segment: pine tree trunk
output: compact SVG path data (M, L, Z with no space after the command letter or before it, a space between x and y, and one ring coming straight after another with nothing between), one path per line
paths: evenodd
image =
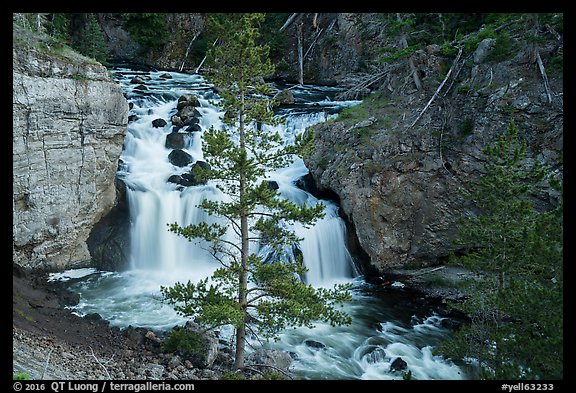
M246 180L246 169L241 166L239 170L239 194L241 209L240 215L241 227L241 270L239 274L238 291L238 302L244 316L241 325L237 327L236 338L235 369L244 369L244 358L245 346L247 306L247 283L248 261L249 252L248 213L245 208ZM244 113L244 96L242 95L240 101L239 131L240 149L245 152L246 150L245 144Z
M235 359L234 368L237 370L241 370L244 368L244 364L245 342L246 330L244 325L243 325L236 329L236 344Z

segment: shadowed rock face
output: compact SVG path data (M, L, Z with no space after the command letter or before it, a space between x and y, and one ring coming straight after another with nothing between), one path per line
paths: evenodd
M52 55L18 45L15 40L13 51L13 260L25 267L57 270L85 265L90 258L86 241L94 224L116 204L115 178L127 124L128 104L119 85L111 80L106 68L78 55L74 58Z
M411 125L433 96L445 74L440 75L437 66L442 59L440 52L431 50L414 52L418 69L425 76L421 91L404 83L405 71L390 74L389 85L377 92L380 96L356 116L352 115L315 127L315 152L305 161L320 190L331 190L339 196L342 209L355 228L360 247L368 254L367 265L381 272L387 272L410 263L431 264L450 254L454 249L453 241L458 230L458 219L464 214L475 214L460 192L477 178L485 166L483 149L504 133L510 121L514 120L519 129L519 137L528 142L528 160L548 165L561 180L563 173L562 157L563 143L563 78L560 72L548 76L555 97L550 104L547 99L542 79L536 67L526 67L530 52L520 49L515 57L503 62L487 64L465 61L453 85L448 81L444 90L413 127ZM561 196L545 183L542 193L534 196L535 208L544 210L556 205ZM541 53L553 53L551 46L542 45ZM457 86L476 86L467 91Z

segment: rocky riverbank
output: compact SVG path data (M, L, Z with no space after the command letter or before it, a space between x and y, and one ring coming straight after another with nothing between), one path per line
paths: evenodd
M48 282L46 274L25 272L14 264L13 283L13 373L24 373L37 380L96 380L101 379L124 380L218 380L231 378L233 358L231 351L224 345L220 345L215 359L210 368L201 368L173 353L165 353L161 350L162 334L148 329L130 327L122 329L110 326L108 322L95 315L80 317L65 308L65 304L74 302L75 295L64 290L57 284ZM255 351L246 360L247 364L267 364L280 371L277 377L292 378L288 371L290 357L285 353ZM263 374L262 367L254 367L238 377L244 379L261 379Z

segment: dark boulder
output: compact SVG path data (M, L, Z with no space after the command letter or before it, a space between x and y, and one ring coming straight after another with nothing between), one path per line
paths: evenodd
M174 149L168 156L169 162L174 165L180 167L184 167L188 165L192 162L192 156L186 152L180 149Z
M364 357L368 363L373 364L379 363L383 362L386 357L386 353L384 349L383 348L379 346L375 346L368 349L364 355L361 357Z
M191 124L193 120L191 119L201 117L201 115L199 111L195 108L190 106L186 106L188 107L184 107L181 111L180 109L177 114L183 122L185 124Z
M177 108L178 111L182 110L185 107L196 107L201 106L197 97L193 95L183 95L178 99Z
M184 124L184 123L181 118L177 115L173 115L171 118L171 121L174 126L182 127Z
M133 84L143 84L145 83L145 79L140 76L136 76L130 80L130 83Z
M291 105L295 103L295 100L294 95L291 90L286 89L279 92L274 96L274 100L276 100L277 101L279 105Z
M278 190L279 188L279 186L277 182L272 180L268 180L267 183L267 188L271 190Z
M165 147L171 149L183 149L185 146L186 141L185 140L185 134L180 133L176 132L172 132L172 133L166 135Z
M193 124L188 127L187 127L185 131L188 132L200 132L202 130L199 124Z
M182 177L179 175L174 174L176 175L171 175L167 180L167 182L178 184L182 181Z
M126 186L124 182L117 179L115 183L116 187L117 202L113 208L94 225L86 242L94 265L93 266L101 270L116 271L127 269L129 263L130 247L130 215L126 191ZM123 165L120 160L119 165Z
M314 340L308 339L304 341L304 345L305 344L309 347L315 349L322 349L326 348L325 344L322 343Z
M152 121L152 124L154 128L160 128L164 127L167 123L164 119L160 118L159 118Z
M390 367L391 370L396 371L401 371L406 369L407 368L407 364L401 357L397 357L392 363Z

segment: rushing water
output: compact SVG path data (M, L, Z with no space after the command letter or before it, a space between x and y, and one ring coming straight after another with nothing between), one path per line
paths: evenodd
M126 183L131 221L131 242L130 269L122 272L106 272L87 269L65 272L51 278L64 280L73 277L71 288L81 294L81 299L74 311L81 315L97 312L115 326L143 326L164 331L186 321L160 300L160 286L171 285L177 281L195 281L209 276L219 265L201 245L169 232L166 225L175 222L183 226L215 219L196 207L204 198L219 200L226 197L210 182L203 186L183 187L167 182L169 176L190 171L190 165L179 169L168 161L170 149L165 147L166 135L172 131L171 116L176 113L177 99L184 94L195 94L200 102L200 131L189 135L184 149L195 160L203 160L201 133L212 126L221 127L219 107L214 104L218 98L200 76L172 72L170 80L160 77L164 72L139 72L126 68L117 68L113 73L133 105L130 114L138 116L136 121L130 121L117 176ZM346 246L346 228L338 213L338 205L330 201L320 201L294 184L309 171L298 157L289 167L269 173L267 179L277 181L280 195L297 203L313 204L321 202L326 206L325 217L309 228L295 225L294 229L303 240L299 245L308 273L304 280L315 286L331 286L339 281L353 283L353 301L345 307L354 320L351 326L333 327L320 322L314 329L304 328L289 329L275 342L265 345L290 352L294 358L293 371L303 379L401 379L404 374L391 368L392 362L399 357L405 360L414 379L463 379L460 368L448 360L433 354L433 348L451 333L442 323L445 318L429 310L398 308L403 300L380 293L365 282L356 269ZM296 99L295 104L278 112L287 121L276 129L288 143L307 127L326 120L346 106L356 105L357 101L333 101L337 88L305 86L293 89ZM146 77L148 90L137 89L130 81L136 75ZM154 129L152 121L159 118L166 120L167 126Z

